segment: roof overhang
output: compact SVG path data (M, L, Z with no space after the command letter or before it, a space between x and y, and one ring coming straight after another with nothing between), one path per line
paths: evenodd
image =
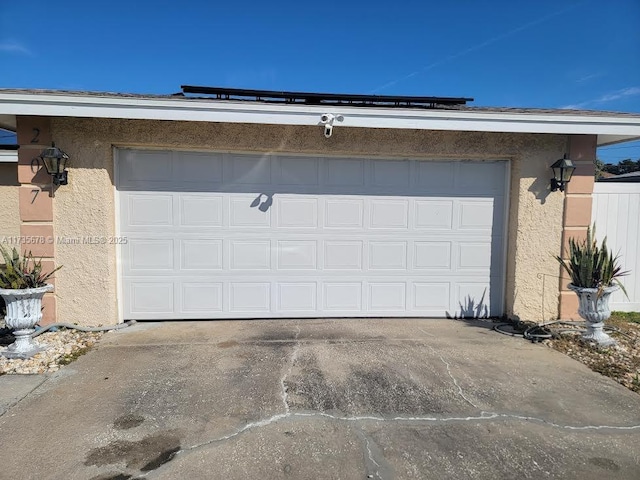
M0 150L0 163L17 163L18 161L18 156L17 151L13 150Z
M273 104L254 102L230 101L216 101L197 99L96 94L22 92L14 91L0 91L0 127L16 130L16 115L36 116L133 119L288 125L321 125L320 118L322 114L330 113L343 116L343 121L333 124L338 127L346 127L516 133L567 134L580 134L597 135L599 146L640 139L640 116L607 114L601 112L573 114L559 111L555 113L539 112L486 111L359 107Z

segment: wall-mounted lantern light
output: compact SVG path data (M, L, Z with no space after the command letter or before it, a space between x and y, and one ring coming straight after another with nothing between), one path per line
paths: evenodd
M44 164L46 170L49 175L51 175L53 185L67 185L68 181L66 168L69 157L66 153L57 147L52 142L52 146L43 150L40 156Z
M551 165L554 177L551 180L551 191L558 191L556 190L564 191L566 186L569 182L575 169L576 168L571 160L565 154L563 158L558 160Z

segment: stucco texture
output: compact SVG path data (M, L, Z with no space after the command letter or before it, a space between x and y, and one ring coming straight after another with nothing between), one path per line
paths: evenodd
M550 165L566 151L567 137L562 135L513 134L346 128L335 128L331 139L326 139L318 127L99 119L53 118L52 137L70 156L69 184L56 192L54 211L55 234L59 237L102 236L116 235L113 147L187 149L257 152L282 152L339 155L362 155L432 159L509 159L511 166L511 174L505 311L507 315L533 320L556 318L558 313L558 266L553 256L560 252L564 195L548 191ZM58 321L69 321L87 325L108 324L118 321L116 247L111 245L56 244L56 262L64 267L57 276Z
M20 235L19 200L19 187L17 181L17 165L14 163L0 163L0 239L4 239L4 237L11 236L16 237ZM12 246L8 244L4 246Z

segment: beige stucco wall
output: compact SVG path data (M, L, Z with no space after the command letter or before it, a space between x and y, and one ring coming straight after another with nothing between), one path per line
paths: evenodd
M17 181L17 164L13 163L0 163L0 239L4 239L4 237L11 236L16 237L20 235L19 200L19 189ZM9 248L11 244L5 242Z
M114 235L116 229L113 147L231 150L263 152L291 152L336 155L404 156L428 159L511 159L510 208L509 212L506 295L506 311L508 315L533 320L556 318L558 311L558 266L552 256L560 251L562 226L563 194L548 192L549 166L565 152L567 136L555 135L511 134L406 130L336 128L330 140L323 137L320 127L307 127L155 121L55 118L52 122L52 139L72 157L68 184L56 192L54 211L55 234L59 237L100 236ZM116 251L114 245L82 245L56 244L56 262L64 266L57 276L58 320L92 325L113 323L118 320ZM543 296L543 275L551 275L545 280L546 290Z

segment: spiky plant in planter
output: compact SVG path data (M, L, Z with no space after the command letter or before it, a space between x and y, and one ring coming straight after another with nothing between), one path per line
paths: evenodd
M626 296L626 291L619 278L629 273L622 270L619 255L615 255L608 249L606 236L600 246L595 238L595 226L587 228L587 239L578 242L573 238L569 238L569 259L565 260L558 256L556 258L572 279L568 287L578 295L579 301L579 308L578 313L587 321L587 331L583 338L594 341L601 346L609 346L615 344L614 340L603 331L604 321L610 317L609 300L612 293L621 288Z
M5 322L7 327L12 329L16 340L1 354L10 358L27 358L42 350L40 346L32 340L31 335L34 331L34 327L42 319L42 299L45 293L54 287L47 282L60 267L50 272L43 272L42 261L33 257L30 251L22 256L14 247L10 252L0 245L0 252L4 261L4 265L0 265L0 294L6 306Z

